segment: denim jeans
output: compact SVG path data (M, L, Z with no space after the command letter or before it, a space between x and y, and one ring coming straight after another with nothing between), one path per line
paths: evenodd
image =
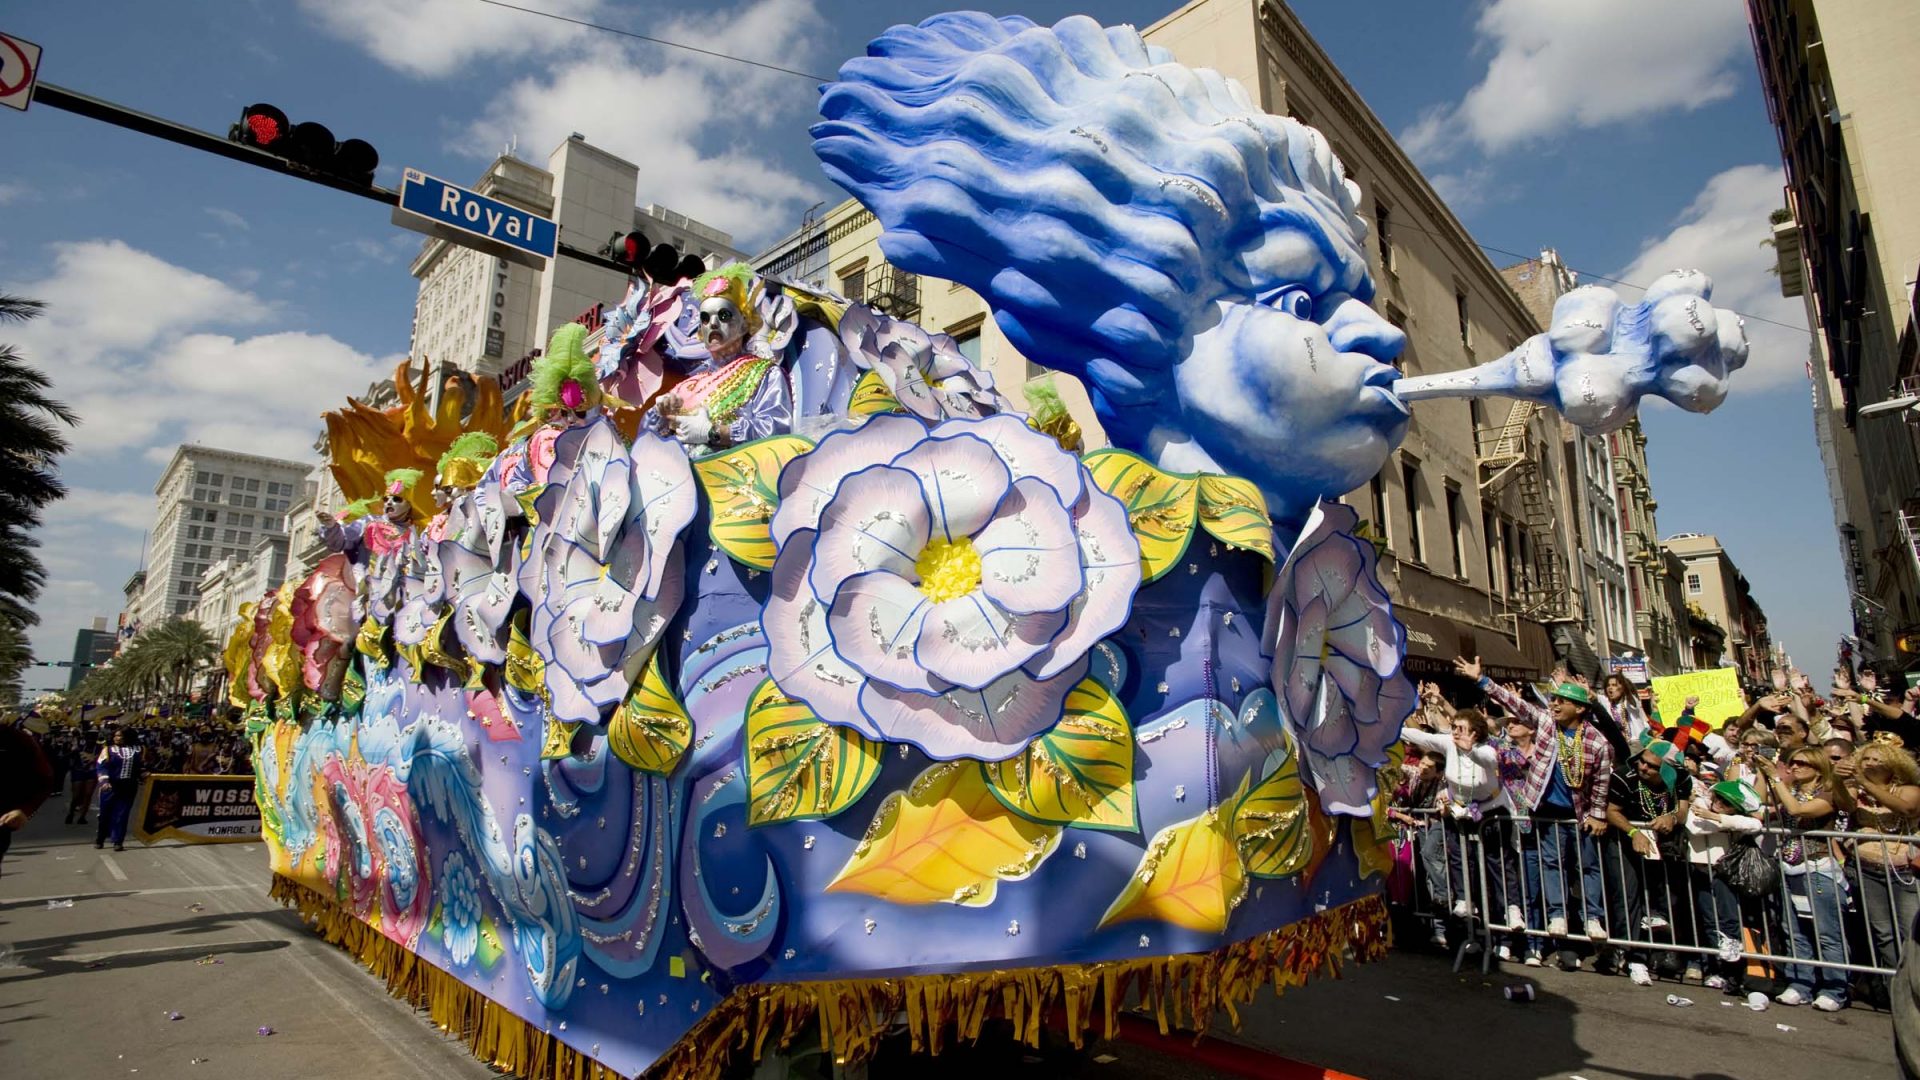
M1904 947L1912 930L1916 912L1920 910L1920 882L1912 871L1888 871L1884 865L1861 858L1851 864L1857 872L1857 897L1865 914L1877 966L1892 968L1897 967Z
M1811 870L1803 873L1782 875L1783 892L1781 917L1789 938L1790 954L1793 958L1843 963L1847 961L1843 925L1844 883L1830 872ZM1849 976L1844 970L1812 964L1788 962L1781 965L1787 984L1805 994L1824 993L1846 1003L1849 995Z
M1544 906L1548 920L1567 917L1566 897L1572 881L1577 881L1583 897L1585 918L1602 922L1605 917L1602 895L1603 869L1594 838L1571 820L1535 821L1534 826L1538 836Z
M1446 858L1451 886L1450 900L1472 897L1491 922L1504 922L1506 906L1520 903L1520 883L1518 863L1510 835L1512 821L1505 810L1487 814L1479 823L1466 819L1447 818L1445 825ZM1485 865L1485 895L1482 895L1479 866ZM1474 838L1479 840L1479 850L1475 851Z

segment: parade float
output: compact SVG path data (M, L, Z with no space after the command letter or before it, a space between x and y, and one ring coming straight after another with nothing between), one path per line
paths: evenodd
M1351 511L1332 500L1374 475L1405 432L1411 399L1499 394L1547 403L1590 432L1623 425L1649 393L1699 412L1717 405L1747 349L1738 320L1712 308L1703 275L1670 274L1636 304L1588 287L1561 299L1550 330L1478 369L1404 380L1392 365L1403 335L1373 311L1358 190L1314 129L1260 112L1236 82L1183 66L1128 28L955 13L886 32L824 88L813 144L826 172L876 214L891 264L975 289L1021 354L1082 380L1113 446L1085 453L1058 409L1018 412L949 337L737 265L667 282L638 277L591 352L578 325L557 332L510 417L484 379L468 392L329 414L334 475L357 504L323 530L333 555L248 610L225 656L257 747L258 795L278 895L491 1063L527 1076L711 1076L764 1055L814 1048L858 1062L892 1032L929 1053L1004 1022L1011 1037L1110 1035L1124 1006L1185 1027L1386 946L1380 781L1416 695L1401 671L1404 636Z

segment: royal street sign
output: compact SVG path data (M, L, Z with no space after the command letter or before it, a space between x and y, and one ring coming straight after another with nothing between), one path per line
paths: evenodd
M0 105L25 112L31 101L40 63L41 49L39 45L0 32Z
M558 227L554 221L409 168L404 170L397 204L392 219L394 224L539 270L557 253Z

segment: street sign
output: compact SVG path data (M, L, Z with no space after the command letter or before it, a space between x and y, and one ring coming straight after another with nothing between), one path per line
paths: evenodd
M404 170L397 203L392 218L394 224L539 270L556 254L559 228L554 221L409 168Z
M0 105L22 111L27 109L31 101L40 63L41 49L38 45L0 32Z

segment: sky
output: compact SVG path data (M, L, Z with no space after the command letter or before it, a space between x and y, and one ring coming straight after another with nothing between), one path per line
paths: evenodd
M1485 0L1478 2L1296 0L1294 10L1499 266L1551 247L1582 273L1645 286L1669 268L1698 267L1716 279L1714 303L1746 313L1754 352L1725 405L1705 418L1655 404L1644 415L1660 531L1716 533L1750 580L1776 635L1810 672L1825 671L1848 619L1837 545L1811 420L1803 307L1777 294L1766 215L1783 202L1778 145L1765 113L1740 0ZM420 238L390 224L385 207L39 106L0 118L8 166L0 178L0 289L48 301L48 315L10 334L84 418L61 468L73 494L50 511L41 534L50 577L33 642L41 659L69 657L75 629L117 613L153 514L153 488L175 445L187 441L309 459L320 412L390 373L406 352L416 284L406 271ZM207 130L223 131L249 102L264 101L380 149L379 181L391 187L403 165L458 181L474 179L505 146L537 162L572 131L640 165L640 196L734 233L736 245L753 251L793 229L810 205L842 199L809 153L817 82L466 0L201 0L189 6L98 0L12 7L0 14L0 29L43 45L42 80ZM526 5L814 75L829 75L889 24L926 18L945 5L824 0L739 0L686 7L631 0L525 0ZM1076 12L1144 27L1174 8L1170 0L1037 0L984 7L1046 23ZM65 670L35 669L29 688L64 685Z

